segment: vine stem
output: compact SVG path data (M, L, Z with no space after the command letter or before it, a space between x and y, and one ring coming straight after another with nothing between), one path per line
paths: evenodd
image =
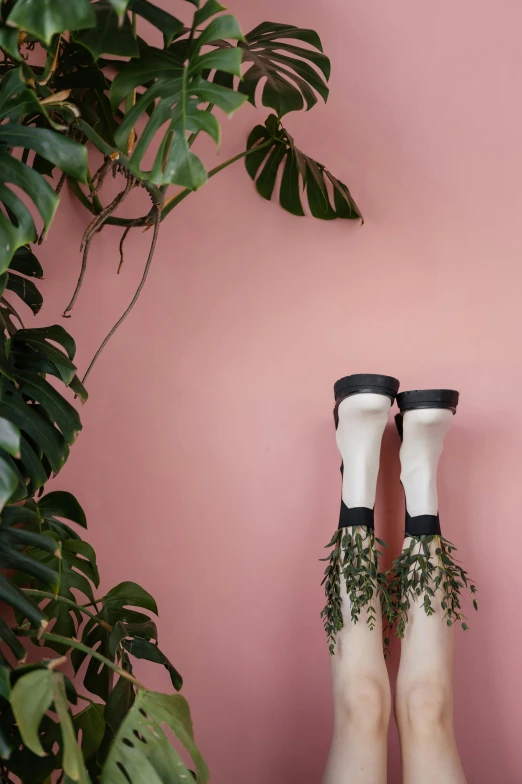
M273 143L273 139L271 138L265 142L236 155L228 159L212 169L208 173L208 177L209 179L230 165L254 152L264 148ZM190 194L194 191L187 188L166 200L162 210L162 220L166 217L169 212Z
M111 215L104 220L104 224L125 227L130 225L138 227L145 227L145 231L151 228L151 223L147 221L147 216L135 218L122 218ZM215 167L208 172L209 179L230 165L254 152L270 145L273 140L271 139L265 142L236 155ZM193 192L191 189L183 189L183 190L167 199L163 204L161 216L162 221L171 211L178 204ZM80 188L77 182L70 178L68 178L69 183L78 200L94 215L99 215L102 210L101 203L98 213ZM145 180L141 184L146 185Z
M22 588L23 592L31 596L42 598L42 599L47 598L61 603L78 610L95 621L101 626L111 633L113 627L98 616L92 613L80 605L79 605L73 601L61 596L56 596L52 593L35 589Z
M128 307L104 339L90 363L82 380L82 384L84 384L98 358L111 338L132 310L138 299L145 284L154 254L161 221L161 204L154 204L153 208L155 213L154 226L154 232L147 260L145 266L143 274L137 289Z
M87 261L91 242L94 236L103 226L107 218L124 200L135 183L134 178L129 176L125 187L104 210L91 221L84 234L80 248L83 252L82 263L79 277L71 299L63 313L63 317L68 317L67 315L73 308L82 286L87 266Z

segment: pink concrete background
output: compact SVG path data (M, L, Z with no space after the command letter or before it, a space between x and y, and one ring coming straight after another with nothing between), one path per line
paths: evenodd
M161 643L183 674L200 744L217 784L318 784L332 728L329 663L319 612L323 605L320 556L337 523L340 482L331 415L333 382L341 375L365 371L398 375L403 387L450 386L462 391L461 405L441 464L441 511L445 533L455 542L480 589L480 612L470 619L471 632L458 634L456 657L456 725L469 783L515 784L522 780L519 744L520 674L520 441L522 232L521 3L515 0L500 3L336 0L325 5L312 0L246 0L231 6L246 30L267 19L318 29L332 62L330 103L286 121L298 144L349 184L366 217L365 227L294 218L258 197L240 163L184 202L164 226L150 280L137 309L106 350L89 383L91 399L83 411L84 429L67 467L52 486L74 490L86 508L106 588L125 578L142 583L159 600ZM78 360L83 368L128 301L140 275L151 234L133 233L122 275L116 278L118 230L110 229L95 241L85 286L69 326L79 344ZM40 255L51 287L41 323L56 321L71 293L80 263L77 243L88 218L79 206L65 204ZM398 550L404 507L398 484L398 438L390 427L385 437L378 503L380 533ZM221 155L206 147L208 165L242 150L248 130L265 115L248 107L226 126ZM150 687L169 688L164 670L142 668ZM390 783L401 780L396 739L391 731Z

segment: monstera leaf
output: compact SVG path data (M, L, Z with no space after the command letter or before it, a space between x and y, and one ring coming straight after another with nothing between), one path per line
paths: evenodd
M135 105L130 109L114 134L119 150L126 155L128 140L138 120L145 114L149 116L129 160L129 169L135 176L147 179L157 185L176 184L194 191L207 181L207 172L200 158L190 151L188 134L203 131L219 144L221 126L211 113L200 108L202 104L214 104L229 115L239 108L247 98L231 89L207 81L202 75L213 68L232 75L240 75L241 53L237 48L218 49L202 54L201 49L222 39L241 40L242 34L235 18L228 15L214 16L222 8L215 0L210 1L194 15L193 37L189 41L181 41L182 48L163 50L142 45L140 60L133 60L123 66L113 81L110 93L111 106L115 111L125 97L141 86L147 85L143 92L138 92ZM142 161L154 138L159 144L151 169L147 171L142 168ZM210 17L215 16L202 31L196 32L195 27ZM90 138L96 143L95 137L91 134Z
M8 185L13 185L21 189L34 204L47 228L53 218L59 199L50 184L36 171L10 153L13 148L21 148L34 151L43 158L61 169L75 179L85 182L87 174L87 153L85 147L51 129L28 127L19 123L29 113L45 113L34 91L25 84L21 68L16 68L5 74L0 83L0 201L6 213L0 209L0 274L4 272L17 249L36 239L36 230L32 215L21 199Z
M363 218L346 185L339 180L321 164L306 155L295 146L293 139L281 125L275 115L269 115L264 126L259 125L254 128L248 138L247 149L252 152L244 158L247 171L256 184L256 188L262 197L270 201L275 188L278 171L282 168L282 175L279 187L279 200L282 207L294 215L303 216L304 212L300 193L305 191L311 214L315 217L328 220L337 218L356 219Z
M120 727L112 745L101 775L100 784L141 784L145 782L189 782L193 780L191 773L171 743L165 732L165 727L177 738L188 752L194 763L198 784L207 784L209 777L208 770L194 742L193 728L187 701L180 695L166 695L140 689L134 703Z
M67 781L82 784L90 784L81 750L78 744L72 716L68 705L65 676L50 666L32 670L18 678L10 694L10 702L19 732L26 747L38 757L44 757L47 752L41 744L41 724L52 706L57 715L61 731L62 763Z
M313 30L303 29L294 26L269 22L261 24L245 36L245 40L238 44L243 53L243 61L251 64L239 85L239 90L247 95L250 102L255 105L255 96L259 82L264 82L260 100L263 105L274 109L277 115L281 117L289 112L304 109L309 109L316 103L318 93L326 102L329 90L326 83L330 74L330 62L327 56L323 54L320 38ZM287 42L287 39L296 39L308 44L310 49Z
M38 521L36 515L28 509L12 506L3 510L0 520L0 569L12 569L24 577L23 583L33 579L54 591L58 589L59 575L57 571L33 556L46 554L55 559L57 552L57 543L53 540L20 526L30 526ZM13 577L9 579L0 571L0 600L10 606L30 621L31 625L38 627L46 624L44 613L18 588ZM0 638L4 638L0 628Z
M82 632L82 641L87 647L96 648L109 659L122 658L128 663L128 655L162 664L168 670L175 688L181 688L182 678L167 658L151 640L157 636L156 627L149 615L130 608L138 607L153 613L157 614L156 602L151 595L140 586L132 582L123 582L111 589L102 599L98 600L99 609L98 617L104 622L104 626L91 619L85 626ZM109 669L105 666L100 669L99 662L91 658L86 671L84 681L86 688L106 701L109 695ZM83 651L75 650L72 656L72 663L77 673L87 654Z
M52 0L52 2L34 2L34 0L16 0L14 6L7 19L8 25L17 27L29 33L42 41L47 45L51 44L53 36L64 31L93 27L95 23L95 14L89 0Z
M165 47L168 47L176 35L181 32L184 28L183 22L147 0L129 0L128 5L129 10L130 10L143 18L162 32ZM113 0L113 2L124 3L126 0Z
M0 416L16 427L19 434L19 448L17 454L8 452L0 440L0 506L8 500L12 502L23 499L43 486L49 477L58 473L68 457L69 449L82 427L78 412L45 378L46 374L54 375L81 394L83 389L77 378L72 360L75 352L74 340L60 325L55 327L17 330L9 340L0 335L0 375L3 385L2 397L0 401ZM2 481L4 466L8 475L2 486Z
M100 585L95 553L90 544L78 538L60 541L57 533L47 532L45 538L54 543L54 552L38 552L29 550L28 554L54 571L59 572L59 581L55 590L57 599L51 600L42 608L48 621L52 622L52 633L68 637L76 637L80 623L83 619L80 611L58 600L60 596L73 602L78 601L78 596L83 595L80 601L94 603L93 587ZM63 654L68 648L62 644L49 641L46 645ZM29 582L29 587L37 590L43 587L37 578Z

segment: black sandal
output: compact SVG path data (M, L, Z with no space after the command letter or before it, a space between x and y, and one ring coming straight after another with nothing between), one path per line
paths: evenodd
M342 499L338 528L327 547L334 547L329 556L322 560L329 561L321 584L325 584L326 604L321 614L329 643L330 654L334 653L336 635L344 626L341 607L340 577L342 573L351 605L351 621L356 624L363 606L368 606L367 624L373 629L376 617L372 601L375 589L380 593L384 616L391 621L391 598L388 592L386 577L378 568L379 556L383 554L375 548L375 542L382 546L387 544L376 537L374 531L374 510L366 507L348 508ZM353 374L337 381L334 386L335 405L334 418L336 430L339 422L338 407L345 398L355 394L366 393L380 394L389 397L393 404L399 388L399 381L392 377L375 374ZM358 526L367 529L361 533L356 530ZM385 644L386 649L390 640L386 637Z
M355 394L370 393L383 395L391 398L392 406L397 394L401 382L395 378L377 374L355 374L341 378L334 385L335 408L333 412L336 431L339 424L338 409L341 402L346 398ZM358 507L348 508L341 498L340 515L338 529L353 526L364 526L374 529L374 510L366 507ZM341 464L341 476L343 473L343 464Z
M460 622L464 630L468 629L461 611L460 598L460 587L468 587L473 595L477 590L466 572L451 556L457 548L442 536L439 515L421 515L411 516L406 509L405 518L405 537L411 537L410 545L395 559L387 575L390 579L390 592L397 622L396 632L398 637L403 637L408 619L408 611L412 603L423 595L423 607L428 616L434 613L432 601L437 591L442 589L441 605L447 625L451 626L456 622ZM403 415L408 411L419 409L449 409L455 415L460 396L456 390L443 389L405 391L396 397L400 412L394 418L400 438L403 439ZM473 599L473 608L478 609L477 601Z

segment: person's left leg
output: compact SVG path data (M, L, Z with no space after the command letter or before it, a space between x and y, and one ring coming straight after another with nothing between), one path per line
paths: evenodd
M406 592L407 606L401 649L401 656L396 689L395 712L400 737L404 784L466 784L454 734L452 673L453 665L453 624L457 617L448 611L454 599L448 568L446 549L440 535L421 535L412 537L406 536L401 560L402 578L418 589L419 595L413 589ZM453 420L453 411L445 409L406 410L403 420L403 443L401 449L401 479L405 491L410 530L427 530L430 524L438 525L437 468L444 440ZM426 592L426 585L433 593Z

